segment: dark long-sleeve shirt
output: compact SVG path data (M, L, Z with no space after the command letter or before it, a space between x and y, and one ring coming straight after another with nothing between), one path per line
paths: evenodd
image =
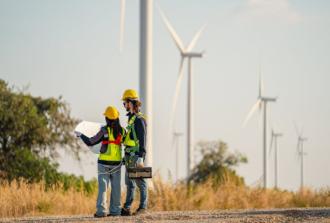
M106 127L102 127L98 133L94 136L90 138L88 137L83 134L80 135L82 136L80 136L83 142L88 146L93 146L99 143L104 139L104 135L107 134L107 130ZM104 146L108 146L106 145L101 145Z
M136 134L137 138L139 141L139 152L136 154L140 157L145 158L146 150L146 145L147 129L147 125L146 120L142 117L136 116L135 122L134 123L134 127ZM127 115L130 121L134 114L128 113ZM131 130L130 137L132 140L133 138L133 133Z

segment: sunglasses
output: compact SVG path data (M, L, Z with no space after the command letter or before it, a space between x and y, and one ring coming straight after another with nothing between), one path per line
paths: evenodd
M125 107L126 105L127 104L130 102L134 103L130 100L126 100L128 101L124 101L123 104Z
M127 103L128 105L128 101L126 101L122 103L124 104L122 105L126 106Z

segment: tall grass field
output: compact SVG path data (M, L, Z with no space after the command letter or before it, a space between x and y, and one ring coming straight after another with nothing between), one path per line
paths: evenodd
M301 207L330 207L330 188L320 189L316 190L305 188L296 192L282 190L255 188L244 186L237 186L231 182L227 182L218 186L213 186L211 179L205 183L193 186L188 189L187 185L183 183L175 184L167 183L158 178L154 178L152 189L149 189L149 209L153 211L188 210L240 209L257 208L278 208ZM75 215L79 214L90 215L94 213L97 193L97 185L95 184L93 189L88 192L74 188L65 189L60 186L50 188L46 188L44 183L39 183L29 184L23 181L14 181L10 183L6 182L0 182L0 217L40 216L45 215ZM122 202L124 200L126 187L123 186ZM139 199L137 197L134 208L136 208Z

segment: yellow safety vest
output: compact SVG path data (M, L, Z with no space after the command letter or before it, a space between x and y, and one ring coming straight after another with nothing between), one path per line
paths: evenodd
M136 150L138 150L139 144L139 142L137 138L134 126L135 121L137 117L141 117L144 118L142 113L138 113L138 114L133 115L133 117L128 121L127 132L124 138L124 145L128 147L136 147ZM133 139L130 136L132 131Z
M99 154L99 160L108 161L121 161L122 159L122 153L121 148L122 138L124 134L124 130L122 128L122 134L118 135L116 139L114 138L113 134L113 130L109 127L107 127L108 136L108 140L104 140L102 141L102 145L108 145L107 151L104 153Z

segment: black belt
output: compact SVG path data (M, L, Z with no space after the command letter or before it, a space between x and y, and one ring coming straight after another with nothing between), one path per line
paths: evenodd
M122 162L120 161L112 161L98 160L99 165L100 164L107 165L118 165Z

